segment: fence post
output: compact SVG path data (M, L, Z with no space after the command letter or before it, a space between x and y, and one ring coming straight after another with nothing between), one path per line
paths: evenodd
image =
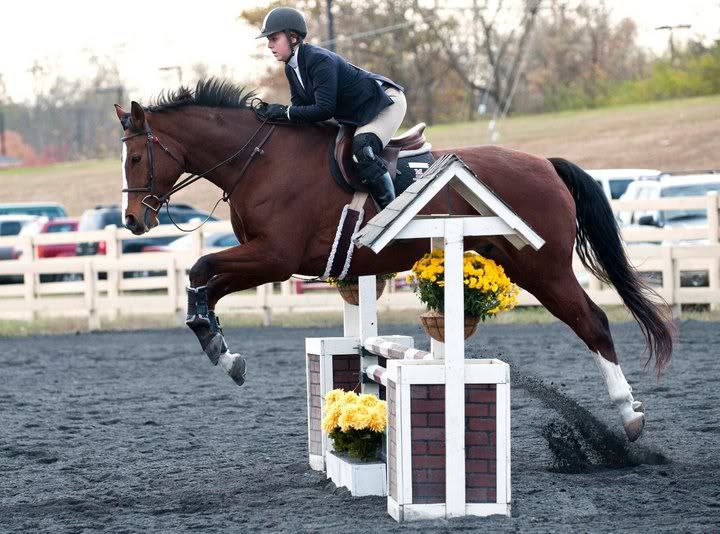
M717 191L712 191L707 193L707 210L708 232L709 246L716 247L720 244L720 230L719 197ZM714 257L710 260L709 267L709 290L716 292L720 289L720 258ZM720 302L715 301L710 303L710 311L717 311L720 307Z
M178 302L179 291L178 274L178 266L175 256L171 256L166 267L167 275L168 306L170 313L174 315L181 325L185 317L181 312Z
M669 291L670 301L673 319L677 320L681 319L682 305L680 297L680 275L679 264L673 254L673 247L668 246L663 248L665 257L663 273L663 287ZM665 281L667 278L667 287Z
M106 244L106 258L111 259L112 268L107 270L107 293L109 304L109 308L108 313L111 320L117 319L120 314L121 307L120 302L120 281L123 275L122 271L118 270L120 257L121 245L118 237L118 229L116 225L110 225L104 229L107 233Z
M36 301L36 289L39 278L32 266L36 265L35 250L33 244L33 237L30 235L22 235L22 261L27 263L27 267L23 269L24 297L28 305L28 311L26 315L27 319L31 321L35 320L37 316Z
M203 236L202 229L198 230L199 231L192 232L192 243L191 247L193 256L198 258L202 256L203 254L204 241Z
M260 309L262 325L266 327L271 326L272 322L272 310L268 304L269 298L269 292L272 292L273 288L273 283L257 286L258 305Z
M95 271L92 259L88 259L85 263L84 274L85 302L88 315L88 331L99 329L101 326L100 318L96 308L96 278L97 274Z

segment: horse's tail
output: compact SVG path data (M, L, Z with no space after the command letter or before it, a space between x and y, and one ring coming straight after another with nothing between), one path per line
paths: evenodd
M608 201L603 192L594 179L577 165L562 158L549 158L552 165L570 191L575 201L577 222L576 251L583 265L599 279L613 285L638 323L646 340L646 345L649 352L646 366L654 356L656 373L658 377L671 358L673 346L674 329L670 322L661 314L658 304L650 300L649 295L656 297L662 302L662 298L654 291L641 281L636 270L630 265L625 252L617 223Z

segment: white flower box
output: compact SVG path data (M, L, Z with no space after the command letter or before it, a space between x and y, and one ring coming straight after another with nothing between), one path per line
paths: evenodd
M327 477L331 479L337 487L343 486L348 488L353 496L367 496L372 495L387 496L387 475L386 464L380 461L366 462L340 455L329 450L326 454L326 461Z

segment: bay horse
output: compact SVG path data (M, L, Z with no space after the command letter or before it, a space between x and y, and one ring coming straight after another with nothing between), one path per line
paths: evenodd
M175 190L182 173L194 173L217 185L231 206L231 225L241 245L200 257L189 272L188 322L213 364L219 364L239 385L245 380L245 358L230 352L213 310L217 302L227 294L285 280L294 274L314 276L323 275L342 209L353 197L335 184L329 169L329 148L337 130L325 124L265 124L253 109L254 93L227 81L213 78L199 81L194 91L184 87L160 96L147 108L133 101L129 113L116 104L116 112L123 128L123 214L126 227L139 236L158 224L157 212ZM672 357L673 329L669 317L654 300L627 258L610 205L597 183L578 166L563 159L549 159L495 146L479 146L434 151L435 158L450 151L458 155L472 170L546 241L538 252L528 247L518 250L502 237L467 238L465 250L476 250L502 265L513 281L536 297L549 312L568 325L589 348L631 442L640 437L645 419L641 403L636 401L620 368L606 314L589 297L578 282L572 268L574 246L585 266L600 279L613 285L641 328L650 358L654 358L657 377ZM406 271L428 249L426 240L403 240L388 247L377 255L367 248L356 249L349 276L356 276ZM457 193L450 189L449 203L454 214L477 214ZM441 193L422 213L447 213L448 196ZM377 212L371 200L365 206L367 221Z

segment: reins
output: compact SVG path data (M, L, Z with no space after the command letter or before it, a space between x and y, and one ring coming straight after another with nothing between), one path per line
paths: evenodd
M183 232L192 232L200 228L209 221L221 201L228 202L232 193L256 156L264 154L263 146L269 140L277 125L269 121L258 109L260 105L253 103L252 108L261 123L244 145L233 154L204 172L197 174L192 174L179 182L163 195L159 196L155 193L155 176L154 169L153 144L157 143L184 171L185 166L159 139L152 131L147 123L144 131L131 134L120 138L123 142L141 135L147 136L147 144L149 165L148 172L149 184L144 187L126 188L122 189L122 193L134 193L145 192L150 193L140 202L146 208L143 217L146 227L148 210L157 214L164 204L169 219L176 228ZM231 162L245 150L269 122L271 126L269 131L255 147L245 162L236 178L227 191L223 190L223 195L217 201L209 215L195 228L188 230L181 228L172 218L169 211L169 202L172 195L189 186L219 168ZM153 200L155 205L151 204Z

